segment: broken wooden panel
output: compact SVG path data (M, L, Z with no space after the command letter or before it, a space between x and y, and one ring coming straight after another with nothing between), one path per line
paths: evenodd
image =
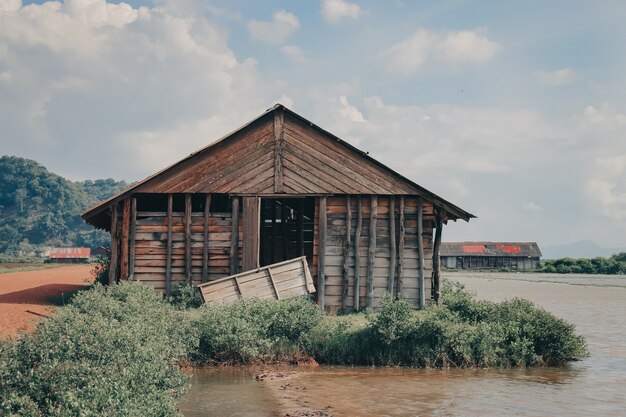
M230 302L242 298L282 299L314 293L315 289L305 256L270 265L253 270L237 274L211 282L204 283L198 286L202 299L204 303L217 302Z

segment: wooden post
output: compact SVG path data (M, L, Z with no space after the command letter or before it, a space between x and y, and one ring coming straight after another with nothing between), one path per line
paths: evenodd
M173 195L170 193L168 193L167 198L167 235L166 258L166 296L168 299L171 293L172 271L171 273L172 265L172 234L173 218L172 220L173 212Z
M376 233L377 213L378 205L377 196L373 195L370 199L370 206L371 204L370 215L369 244L368 253L367 280L367 309L372 312L374 303L374 289L373 287L376 251Z
M243 197L243 271L255 269L259 267L259 239L260 213L259 209L260 201L260 197Z
M232 225L231 235L230 258L230 275L237 274L238 270L238 258L239 236L239 197L232 197L232 213L231 217Z
M274 112L274 145L275 149L274 156L274 193L280 193L284 192L283 181L283 169L282 152L284 141L284 115L282 110Z
M318 303L323 310L325 307L325 253L326 239L327 221L326 200L326 196L319 197L319 242L318 265L318 286L317 290L318 298Z
M282 251L282 260L286 260L290 258L288 253L289 251L289 241L288 237L287 218L287 211L284 204L280 204L281 214L281 219Z
M209 238L209 224L210 214L211 194L207 193L205 196L204 217L203 238L203 246L202 269L202 281L203 283L208 281L208 260Z
M129 240L130 218L130 198L123 199L122 208L122 213L120 237L120 280L128 280L129 262Z
M304 200L299 198L298 202L297 217L297 256L299 257L304 255L304 249L303 245L304 241L303 218Z
M191 240L192 204L191 194L186 192L185 197L185 210L184 217L185 237L185 278L188 284L192 284L192 244Z
M272 264L276 262L276 245L277 225L276 218L277 204L276 199L272 200L271 208L272 212L271 217L271 235L272 237L270 243L270 259Z
M390 261L389 274L388 287L387 291L392 297L394 293L394 288L396 268L396 249L395 206L395 197L390 195L389 200L389 223L390 245Z
M360 196L356 196L357 204L357 221L355 233L354 246L355 268L354 293L354 307L355 311L360 311L360 268L361 264L360 259L360 240L362 229L362 201Z
M441 290L440 267L440 256L439 256L443 225L443 209L438 209L436 216L436 229L434 242L433 249L433 280L434 296L434 300L439 306L441 303Z
M423 199L420 197L418 197L417 229L418 258L418 274L419 296L419 308L422 309L425 307L425 300L424 277L424 259L423 236Z
M112 208L111 217L111 253L109 273L109 285L112 285L116 283L116 276L118 264L118 203L115 203Z
M347 303L349 280L349 252L351 245L351 223L352 219L351 212L351 198L350 195L346 196L346 235L343 250L342 280L342 309L347 309Z
M398 273L397 298L402 298L403 286L404 249L405 247L405 216L404 212L405 208L405 201L404 196L400 196L399 207L399 232L398 265Z
M134 195L131 200L131 219L130 230L129 265L129 279L132 279L134 277L135 263L135 247L136 239L137 217L137 200Z

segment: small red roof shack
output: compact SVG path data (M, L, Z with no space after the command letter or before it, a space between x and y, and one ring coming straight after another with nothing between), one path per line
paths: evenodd
M86 263L89 259L91 255L91 248L71 247L60 247L51 249L49 256L49 263Z

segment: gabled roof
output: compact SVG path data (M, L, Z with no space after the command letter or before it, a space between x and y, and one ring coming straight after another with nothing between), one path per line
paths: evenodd
M50 250L49 257L51 259L88 259L91 254L91 248L73 247L59 247L57 248L53 248Z
M440 249L440 256L480 256L484 257L491 256L522 257L542 257L541 252L536 242L497 242L486 241L482 242L442 242Z
M233 195L325 195L342 194L365 195L411 195L420 196L446 212L447 219L463 219L467 221L475 216L429 191L377 161L367 154L278 103L245 125L172 165L132 185L124 191L86 210L81 215L86 221L97 227L108 229L108 207L134 193L225 193Z

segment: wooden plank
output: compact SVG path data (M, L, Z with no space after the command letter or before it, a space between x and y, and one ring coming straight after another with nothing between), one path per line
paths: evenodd
M272 269L270 268L267 269L267 270L271 284L274 290L277 301L278 300L282 299L281 298L272 273Z
M443 209L439 209L436 216L436 229L433 247L433 260L432 264L433 274L433 290L434 300L437 305L441 305L441 289L440 266L440 258L439 254L442 235L444 213Z
M111 253L109 273L109 285L112 285L116 283L116 274L118 266L118 205L117 203L113 205L111 215Z
M129 279L133 279L134 273L136 256L135 251L135 238L137 231L137 199L134 195L131 199L131 217L130 232L129 255Z
M130 198L125 198L122 202L122 213L120 237L120 280L128 280L129 262L129 240L130 218Z
M243 271L259 268L259 245L260 223L260 212L259 208L260 202L260 197L242 197L243 201Z
M351 210L351 197L348 195L346 198L346 229L345 242L343 246L343 251L342 280L342 309L347 309L347 302L349 282L349 253L351 245L351 225L352 221Z
M281 193L284 191L283 184L283 155L284 132L284 114L282 110L274 111L274 133L273 131L274 139L274 193Z
M389 277L387 290L389 294L393 295L394 294L396 266L397 253L396 252L396 239L395 216L395 197L390 195L389 200L389 223L390 245L390 259L391 261L389 267Z
M319 243L318 266L318 303L323 310L325 307L324 301L325 289L325 259L326 237L327 224L326 201L326 197L319 197Z
M362 201L360 196L357 196L357 221L355 233L354 246L354 257L355 261L354 274L355 275L354 282L354 308L356 311L360 310L360 265L361 267L359 248L360 250L360 242L362 227Z
M191 193L185 193L185 215L184 220L185 230L184 234L185 248L185 276L187 281L191 284L192 274L191 270L192 266L191 250L192 248L191 235L191 216L192 208Z
M404 284L403 279L404 270L405 246L405 201L404 196L399 196L399 230L398 269L397 273L398 277L397 293L397 297L401 299Z
M230 251L230 275L235 275L238 271L238 258L239 236L239 197L232 197L232 212L231 216L232 222L231 240Z
M209 250L209 224L210 214L211 194L207 193L205 196L204 219L203 242L202 271L202 282L208 282L208 272Z
M417 231L418 260L418 272L419 294L419 303L418 307L422 309L425 307L425 300L424 277L424 258L423 235L423 201L421 197L418 197Z
M172 224L173 202L173 196L170 192L167 196L167 226L166 261L166 297L169 297L171 293L172 271Z
M372 312L374 305L374 289L373 285L376 256L376 227L377 219L378 201L377 196L374 195L370 197L370 203L371 207L370 214L369 246L368 254L367 275L367 309Z

